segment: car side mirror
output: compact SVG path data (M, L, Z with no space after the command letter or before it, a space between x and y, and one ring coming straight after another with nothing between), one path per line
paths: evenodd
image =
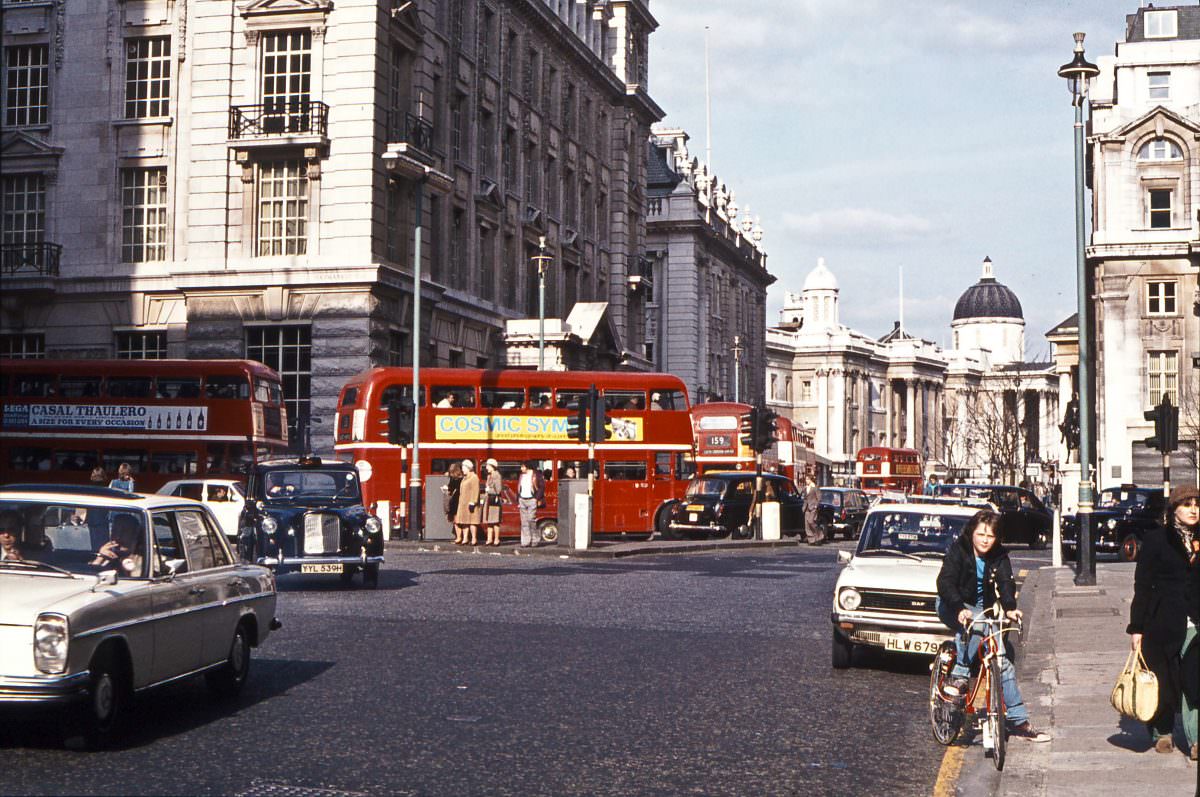
M116 569L101 571L97 576L96 584L92 587L93 591L98 588L116 585L119 579L119 575Z
M847 550L839 550L837 554L837 563L840 565L845 565L849 564L852 558L852 552Z
M170 577L174 577L186 563L186 559L177 558L172 559L166 559L163 563L167 570L167 575Z

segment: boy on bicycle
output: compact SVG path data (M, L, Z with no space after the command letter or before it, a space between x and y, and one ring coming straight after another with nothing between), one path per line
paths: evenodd
M982 609L998 601L1008 619L1019 622L1023 615L1017 607L1016 590L1011 563L1007 551L996 539L1002 515L985 509L971 518L958 539L949 546L937 579L937 613L942 622L955 633L957 660L944 692L960 700L966 697L970 662L977 656L981 639L977 633L971 633L969 643L964 643L964 629ZM1050 735L1033 728L1016 682L1015 670L1009 656L1004 656L1001 671L1001 683L1010 735L1038 742L1050 741Z

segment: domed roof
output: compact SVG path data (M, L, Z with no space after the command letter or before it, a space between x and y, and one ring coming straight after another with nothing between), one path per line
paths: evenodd
M819 258L817 266L806 277L803 287L803 291L818 290L828 290L839 291L838 281L832 272L826 267L824 258Z
M993 274L990 258L985 258L984 262L983 275L977 283L967 289L957 301L954 311L953 321L976 318L1014 318L1023 320L1023 311L1017 296L1006 286L996 281Z

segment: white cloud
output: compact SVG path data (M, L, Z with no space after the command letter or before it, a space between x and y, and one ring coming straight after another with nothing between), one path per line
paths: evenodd
M838 244L870 248L916 243L931 243L939 227L929 219L913 214L895 214L871 208L839 208L806 214L784 213L781 221L783 231L796 234L811 244Z

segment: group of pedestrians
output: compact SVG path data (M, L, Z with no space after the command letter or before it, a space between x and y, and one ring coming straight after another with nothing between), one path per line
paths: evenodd
M478 545L478 529L483 526L485 534L484 546L500 546L500 526L506 501L506 491L497 459L489 458L483 462L483 480L476 474L474 461L467 459L450 465L447 471L448 482L443 488L443 512L447 520L454 528L454 545ZM521 462L517 484L516 501L521 523L521 548L536 547L538 534L536 515L537 509L545 505L545 480L535 462Z

